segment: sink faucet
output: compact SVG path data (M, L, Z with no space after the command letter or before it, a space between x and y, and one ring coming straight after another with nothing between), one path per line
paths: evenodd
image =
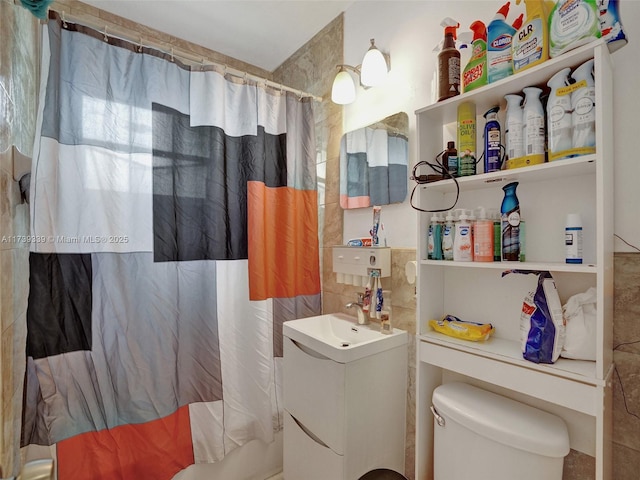
M369 320L368 315L366 315L363 309L363 294L358 292L358 302L351 302L345 305L346 308L356 308L357 318L358 324L361 325L369 324Z

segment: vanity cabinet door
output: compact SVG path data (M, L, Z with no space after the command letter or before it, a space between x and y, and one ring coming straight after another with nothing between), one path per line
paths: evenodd
M340 455L344 454L345 436L345 379L346 365L334 361L315 352L284 336L284 360L283 364L284 378L284 408L307 429L334 452Z

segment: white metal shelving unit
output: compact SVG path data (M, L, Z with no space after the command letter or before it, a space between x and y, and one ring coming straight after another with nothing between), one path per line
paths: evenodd
M572 448L595 457L597 480L611 480L612 369L613 263L613 161L612 105L613 69L606 43L599 41L579 48L518 74L470 92L416 111L419 160L431 160L453 136L458 106L466 100L476 104L479 145L484 122L481 115L493 105L500 104L502 115L505 107L504 94L521 93L524 86L546 86L546 81L561 68L576 67L591 58L595 59L596 91L596 154L458 179L460 194L457 208L499 207L503 196L502 187L513 180L519 182L517 193L526 227L526 262L469 263L427 260L427 232L430 213L418 213L418 258L416 476L418 480L433 479L433 421L430 409L432 392L438 385L454 380L463 380L562 416L568 426ZM536 364L523 359L520 346L519 319L523 296L537 284L536 275L508 275L502 279L502 272L509 269L550 271L554 277L563 303L572 295L594 285L597 290L597 357L596 362L560 359L553 365ZM495 335L485 343L466 342L442 335L430 329L427 320L442 318L447 313L469 320L492 323L496 328ZM564 264L564 221L569 212L581 212L584 225L584 265ZM418 207L426 209L448 208L456 199L456 186L452 179L418 186Z

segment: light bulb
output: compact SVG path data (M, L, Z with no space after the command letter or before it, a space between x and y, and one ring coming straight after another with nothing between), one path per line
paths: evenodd
M374 39L371 39L371 45L362 62L361 73L361 83L365 86L377 86L383 83L388 73L387 63L382 53L375 46Z
M331 98L334 103L343 105L352 103L355 99L356 95L355 85L351 76L343 67L336 76L333 83Z

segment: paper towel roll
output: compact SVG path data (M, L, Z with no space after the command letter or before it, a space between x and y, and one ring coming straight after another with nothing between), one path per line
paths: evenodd
M416 279L417 266L417 262L415 261L410 261L406 263L405 268L405 274L407 278L409 284L414 284Z

